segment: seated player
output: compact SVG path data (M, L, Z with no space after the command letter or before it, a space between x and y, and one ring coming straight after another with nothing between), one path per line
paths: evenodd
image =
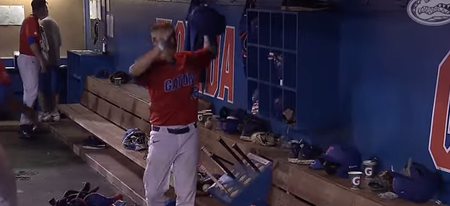
M37 118L32 108L29 107L19 102L15 99L14 98L11 87L11 80L1 60L0 62L0 110L8 110L14 112L20 112L24 114L25 116L31 120L37 125ZM28 134L26 135L19 136L26 139L30 139L32 137Z

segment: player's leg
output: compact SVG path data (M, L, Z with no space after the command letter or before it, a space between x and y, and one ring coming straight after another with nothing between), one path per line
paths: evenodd
M51 98L50 100L51 94L51 88L50 90L51 82L51 73L48 68L45 72L40 72L39 75L39 82L38 99L39 105L41 109L41 111L39 114L39 121L44 122L50 121L52 119L51 116L50 112L52 111Z
M0 206L16 206L18 205L17 200L17 192L16 181L15 176L9 164L9 162L3 147L0 143Z
M181 146L178 153L178 157L175 159L173 167L174 177L174 185L177 197L177 206L195 206L195 200L197 180L197 168L199 161L199 153L200 149L199 144L199 138L197 128L192 125L190 127L190 132L182 135L178 135L178 141Z
M178 144L176 136L168 133L161 128L159 132L153 130L150 134L149 146L147 159L147 163L143 178L144 185L146 192L146 200L148 206L165 206L165 199L164 194L169 187L169 182L170 168L177 153L178 148Z
M60 82L60 68L57 66L55 66L50 69L51 75L51 97L52 105L51 116L53 121L59 121L60 119L60 114L57 107L59 103Z
M38 60L35 57L26 55L19 55L18 59L18 63L19 71L23 84L24 91L23 92L23 103L29 107L33 108L35 102L37 97L38 89L38 81L40 69L40 65ZM32 133L33 126L31 121L23 114L22 114L20 119L21 129L20 135L24 137L29 137L31 131Z

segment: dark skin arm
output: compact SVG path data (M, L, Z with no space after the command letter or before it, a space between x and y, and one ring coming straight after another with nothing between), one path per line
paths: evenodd
M45 59L41 52L39 47L37 43L34 43L30 45L30 48L32 52L38 59L40 63L42 73L43 72L47 71L46 70L47 61Z
M209 40L208 36L204 36L203 39L204 44L203 47L207 49L214 55L216 55L216 48L212 47Z

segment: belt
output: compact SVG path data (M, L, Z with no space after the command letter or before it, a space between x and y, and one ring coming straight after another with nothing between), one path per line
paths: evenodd
M171 134L178 134L176 135L188 133L190 130L189 126L185 126L187 127L177 128L166 128L167 132ZM151 126L152 131L158 132L160 131L162 127L158 126L153 126L152 124L152 128ZM197 123L194 123L194 127L197 128Z

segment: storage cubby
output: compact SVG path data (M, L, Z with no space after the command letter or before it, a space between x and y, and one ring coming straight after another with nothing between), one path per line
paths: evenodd
M258 13L256 12L248 12L247 15L247 43L250 44L257 44L258 42L259 29L258 26L259 20Z
M270 101L271 103L270 96L270 86L266 84L262 83L259 83L259 115L261 115L263 117L269 117L270 111Z
M258 116L268 119L275 125L283 125L282 112L288 109L293 109L296 121L293 129L311 129L318 130L338 122L338 103L337 96L338 92L339 40L339 22L334 14L327 12L293 12L250 9L247 11L248 41L248 56L247 60L249 97L249 101L256 87L259 92L259 111ZM251 110L252 103L250 101L248 110Z
M256 47L248 47L247 53L247 57L248 61L247 62L247 73L249 78L258 79L258 48Z
M297 73L296 75L297 65L297 58L296 53L286 52L285 52L283 56L283 81L282 80L283 86L293 89L296 88L296 84L297 78L296 80Z
M275 119L280 121L282 120L283 104L283 92L281 88L277 87L272 87L271 90L271 114L270 118Z
M270 33L271 31L270 38L271 36L270 45L272 47L279 48L283 48L283 15L280 13L271 13L270 16L270 26L271 24Z
M261 80L265 82L269 82L270 80L270 65L271 61L269 61L268 56L270 52L270 50L265 48L259 48L259 63L258 67L259 73L259 80Z
M270 71L271 83L275 85L279 85L282 86L283 72L284 71L283 66L284 57L283 56L283 52L279 50L271 50L268 56L269 59L270 57L269 63Z
M249 94L247 100L248 104L248 108L252 108L254 102L253 97L254 99L254 94L257 93L256 100L260 101L259 100L259 97L258 82L256 81L249 80L247 90L248 90L247 93Z
M258 23L259 31L258 35L259 41L258 43L261 45L270 46L270 34L271 30L270 23L270 13L259 13L259 19Z

